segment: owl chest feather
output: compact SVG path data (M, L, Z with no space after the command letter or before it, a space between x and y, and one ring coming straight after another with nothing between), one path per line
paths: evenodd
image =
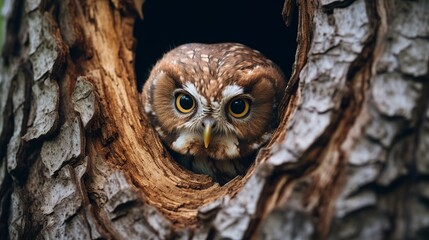
M238 141L237 137L229 135L219 136L215 136L212 140L208 148L205 148L201 133L184 132L180 132L175 140L171 141L170 148L177 152L181 154L189 154L198 156L200 158L208 157L220 161L234 159L240 157L239 141Z
M194 155L187 154L176 156L176 159L180 165L181 165L195 173L209 175L213 180L222 184L226 183L238 175L242 175L249 166L250 162L243 159L239 159L220 161L212 158L205 154L199 155Z

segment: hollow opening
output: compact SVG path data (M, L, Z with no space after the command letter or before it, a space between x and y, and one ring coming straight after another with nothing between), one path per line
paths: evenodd
M287 79L290 75L296 51L297 23L297 13L295 13L291 26L286 27L281 14L284 0L263 1L259 0L240 0L230 1L226 0L210 1L186 0L182 1L168 0L146 0L143 6L144 20L137 19L135 26L135 36L138 40L136 51L136 72L138 89L141 90L149 74L151 68L162 55L177 46L187 43L211 43L234 42L241 43L260 52L273 61L281 68Z
M297 19L296 12L290 27L286 27L281 14L284 0L263 1L259 0L243 0L229 1L225 0L211 1L186 0L182 1L168 0L146 0L143 7L144 20L137 19L135 26L134 33L137 40L135 68L138 88L140 92L149 74L151 69L164 53L180 45L187 43L220 43L229 42L240 43L257 50L278 65L284 73L286 81L289 77L291 72L297 45L296 41L297 31ZM177 154L170 152L173 158L177 160ZM252 154L250 164L254 159L256 155Z

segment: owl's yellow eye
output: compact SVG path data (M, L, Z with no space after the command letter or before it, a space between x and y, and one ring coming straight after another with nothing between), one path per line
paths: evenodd
M232 116L235 118L242 118L246 116L249 112L250 108L250 100L246 98L237 98L235 99L234 99L230 102L228 110L231 116Z
M181 94L178 94L175 101L176 107L181 113L188 113L192 111L193 110L195 106L195 102L193 98L188 94L184 93L179 93Z

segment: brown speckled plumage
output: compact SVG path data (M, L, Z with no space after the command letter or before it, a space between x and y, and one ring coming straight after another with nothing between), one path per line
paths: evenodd
M188 44L177 47L166 54L154 67L143 89L142 98L146 116L151 122L163 142L173 153L179 162L192 171L209 175L217 181L223 183L238 175L243 174L248 166L249 162L259 148L270 139L272 130L277 124L277 105L281 98L285 87L285 82L282 74L278 67L258 52L243 45L234 43L224 43L222 44ZM244 118L234 118L227 110L228 104L239 96L250 100L250 111ZM175 98L178 92L189 94L195 101L195 108L189 113L184 114L178 110L175 104ZM208 118L213 124L212 136L209 146L205 148L203 137L204 125Z

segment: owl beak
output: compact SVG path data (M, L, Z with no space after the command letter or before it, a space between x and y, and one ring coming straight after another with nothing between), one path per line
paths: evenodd
M209 122L205 123L205 128L203 134L205 148L207 149L211 140L212 130L213 123L212 122Z

